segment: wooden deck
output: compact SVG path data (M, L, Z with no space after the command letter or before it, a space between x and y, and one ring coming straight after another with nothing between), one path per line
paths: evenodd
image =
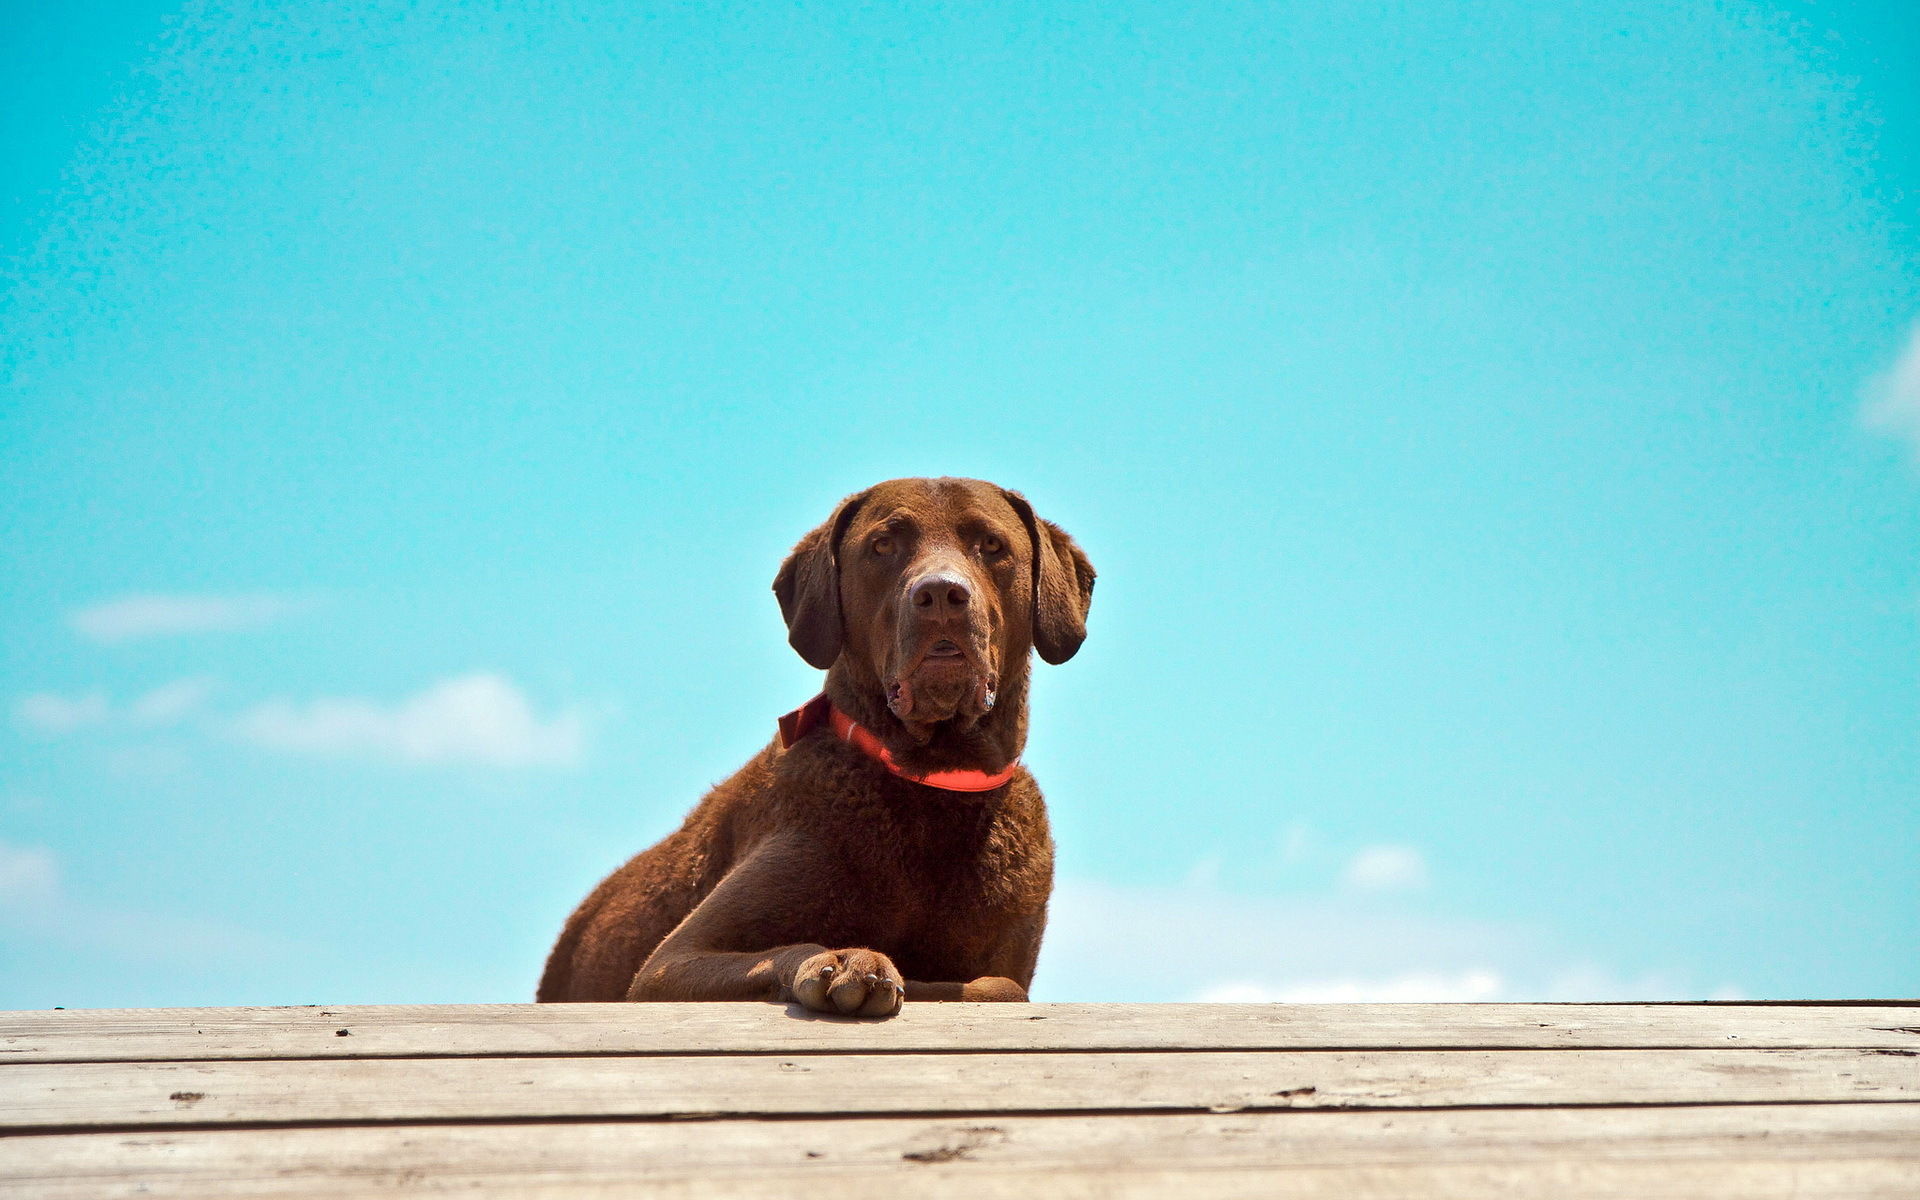
M1780 1005L915 1005L891 1022L843 1022L760 1004L379 1007L22 1012L0 1014L0 1197L412 1196L453 1192L524 1196L661 1196L1272 1197L1920 1197L1920 1004Z

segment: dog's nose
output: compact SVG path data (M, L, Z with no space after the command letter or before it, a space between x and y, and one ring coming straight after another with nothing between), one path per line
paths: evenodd
M946 609L961 611L966 610L972 595L965 581L954 575L946 574L937 574L925 577L915 583L910 592L911 603L918 609L937 612Z

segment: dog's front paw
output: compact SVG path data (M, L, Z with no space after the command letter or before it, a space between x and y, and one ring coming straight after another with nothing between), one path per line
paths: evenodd
M867 949L848 949L822 952L807 959L796 969L792 991L795 999L813 1011L871 1017L889 1016L899 1011L905 994L904 980L896 967L885 955Z

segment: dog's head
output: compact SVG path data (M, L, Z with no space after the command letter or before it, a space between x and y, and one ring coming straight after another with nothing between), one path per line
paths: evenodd
M846 499L826 522L802 538L773 583L795 649L817 669L839 668L877 693L915 742L926 743L943 722L967 730L991 713L1009 680L1024 682L1029 651L1054 664L1071 659L1083 640L1095 573L1083 552L1063 530L1039 518L1021 495L985 482L962 479L907 479L884 482Z

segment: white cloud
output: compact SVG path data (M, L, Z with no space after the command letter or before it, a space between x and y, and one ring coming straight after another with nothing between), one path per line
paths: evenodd
M1355 855L1344 871L1342 879L1347 886L1365 891L1390 891L1415 889L1425 886L1428 881L1427 867L1420 853L1412 847L1392 845L1377 845L1364 848Z
M216 595L133 595L87 607L74 612L68 621L75 630L96 642L113 643L149 637L204 632L223 632L259 628L306 606L306 602L292 597L268 593Z
M127 711L134 723L148 726L176 724L198 711L216 688L215 681L206 677L191 677L177 680L154 689L134 702Z
M241 715L233 729L249 741L275 749L329 756L373 756L427 764L467 763L503 767L574 764L583 754L587 722L578 710L567 710L544 720L536 714L526 697L505 678L491 673L476 673L445 680L391 708L362 698L319 698L301 705L283 699L266 702Z
M1185 883L1189 888L1210 891L1218 888L1224 861L1217 855L1211 855L1197 862L1187 875Z
M1920 323L1916 323L1902 351L1888 370L1870 380L1865 390L1864 419L1871 428L1909 441L1920 455Z
M1375 895L1347 891L1312 897L1248 897L1194 886L1124 887L1082 879L1062 879L1055 888L1035 986L1035 999L1067 1001L1130 1001L1231 1000L1263 1002L1691 999L1700 995L1681 973L1655 973L1624 979L1560 948L1538 928L1451 917Z
M1195 999L1211 1002L1353 1003L1480 1002L1503 999L1506 983L1499 973L1488 970L1471 970L1451 975L1432 972L1416 972L1382 979L1340 978L1312 980L1276 987L1252 983L1224 983L1204 989Z
M1279 857L1280 864L1284 867L1296 866L1306 861L1313 851L1314 840L1312 832L1305 824L1296 822L1289 827L1282 842Z
M120 713L103 692L93 692L74 698L46 692L25 696L16 701L13 709L19 723L44 734L66 734L82 728L129 721L135 726L150 727L175 725L198 712L217 686L210 677L188 677L165 684L144 694Z
M1154 1001L1217 998L1224 994L1273 996L1349 984L1378 989L1385 982L1419 975L1457 982L1464 976L1485 973L1510 981L1536 972L1527 969L1538 953L1533 934L1518 927L1401 910L1369 897L1346 895L1282 898L1240 896L1192 886L1132 888L1065 878L1055 887L1037 980L1037 998L1056 1000Z
M0 911L49 905L57 899L59 887L57 864L51 852L42 848L23 848L0 842Z
M212 963L241 962L250 966L287 952L239 929L195 918L167 915L144 905L135 910L104 907L75 900L63 886L59 862L49 849L0 843L0 945L9 950L37 941L58 947L62 955L98 955L123 964L165 964L176 970L183 965L202 970ZM14 989L31 981L6 981Z
M41 693L25 696L15 702L14 710L17 721L30 728L47 734L64 734L87 726L105 723L110 715L110 706L104 694L95 692L74 699L50 693Z

